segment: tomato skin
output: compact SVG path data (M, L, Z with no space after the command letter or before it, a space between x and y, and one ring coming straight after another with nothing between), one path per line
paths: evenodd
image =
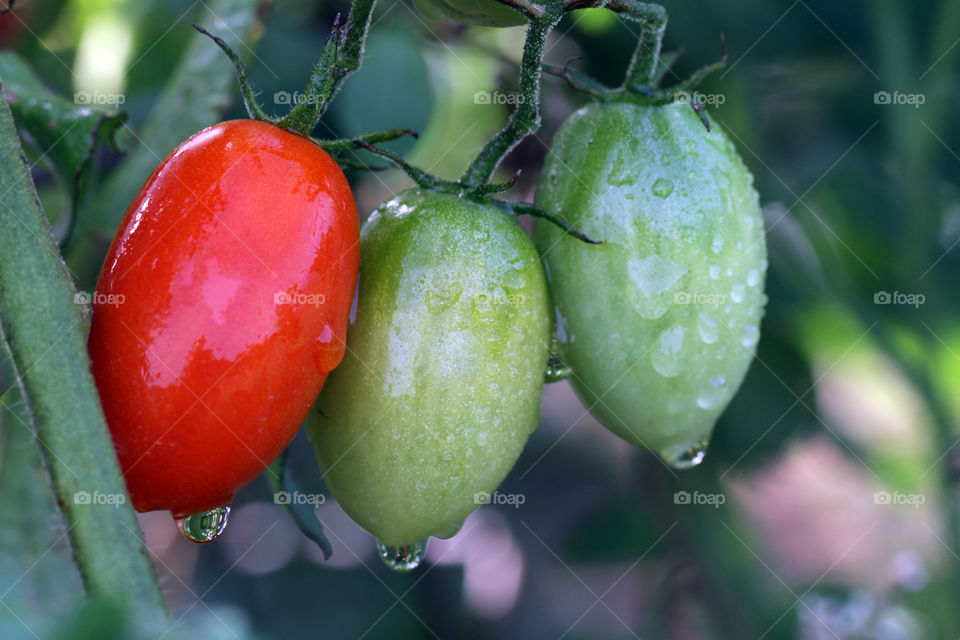
M557 132L538 184L537 205L562 214L589 236L605 243L594 247L562 235L554 226L536 219L533 238L543 256L557 313L564 358L573 370L572 386L599 422L628 441L653 449L669 461L710 435L714 422L737 390L751 361L766 298L762 292L767 260L763 224L753 180L727 136L715 126L709 134L688 105L645 106L615 103L590 105L573 114Z
M522 13L495 0L414 0L414 4L418 11L429 19L435 20L448 19L467 24L496 27L506 27L524 24L528 21Z
M195 134L161 162L128 209L108 253L97 284L89 346L95 380L134 507L141 512L166 508L181 516L228 504L237 490L258 475L293 438L329 372L342 359L347 322L358 269L358 218L351 190L335 161L305 137L260 121L237 120L214 125Z
M477 204L452 195L408 190L379 207L361 230L361 261L357 307L343 364L333 372L307 422L307 430L329 490L346 512L384 544L402 546L430 536L450 537L477 506L476 493L494 491L517 460L528 437L538 424L540 395L548 353L550 314L545 278L535 248L517 222L490 205Z

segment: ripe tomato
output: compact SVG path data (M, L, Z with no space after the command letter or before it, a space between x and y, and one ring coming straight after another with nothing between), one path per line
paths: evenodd
M263 122L239 119L209 127L191 137L162 161L131 204L109 250L95 291L89 347L96 383L133 504L140 511L171 509L177 517L229 504L235 492L262 471L294 437L328 374L343 358L346 328L358 270L358 220L352 192L337 164L308 138Z
M556 135L542 173L536 196L537 205L565 216L586 234L605 243L593 246L580 242L540 219L534 222L534 239L543 256L558 315L558 331L565 361L573 369L572 383L585 405L601 423L630 442L647 446L680 468L699 462L714 423L738 388L753 357L765 300L763 292L766 258L763 223L752 178L727 136L716 125L709 134L688 105L640 106L624 102L588 105L568 118Z
M546 282L536 250L516 221L489 204L480 204L452 195L414 190L404 192L372 213L362 230L358 303L343 364L334 371L306 425L328 488L347 513L386 546L408 546L432 535L451 536L483 499L477 496L495 490L516 461L526 441L539 422L539 401L548 355L550 315Z

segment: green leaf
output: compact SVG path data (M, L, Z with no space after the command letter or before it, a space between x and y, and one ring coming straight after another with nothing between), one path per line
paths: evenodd
M75 217L92 182L95 152L100 144L107 144L118 150L120 146L116 135L127 116L116 109L103 109L89 103L96 97L86 92L78 92L71 101L47 89L26 62L13 52L3 50L0 54L0 78L3 84L3 92L19 128L40 151L70 188L71 208L68 215L60 219L66 223L54 231L61 243L69 233L72 221Z
M178 28L189 29L192 34L181 58L141 130L135 134L131 152L106 182L91 210L92 224L107 237L111 238L127 207L158 163L189 136L218 121L237 90L237 83L231 62L212 40L192 29L185 20ZM242 57L247 57L263 29L258 16L263 0L218 0L203 5L209 7L199 25L221 38Z
M291 514L302 533L318 545L324 555L325 559L329 559L332 552L332 546L325 534L324 529L312 505L288 500L281 502ZM294 479L287 463L289 447L269 466L264 476L275 495L286 494L288 497L302 492Z

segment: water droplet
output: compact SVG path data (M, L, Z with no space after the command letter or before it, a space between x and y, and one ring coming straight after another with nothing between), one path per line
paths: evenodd
M660 335L659 348L654 350L651 356L652 365L659 374L665 377L672 377L678 375L681 367L678 355L683 345L684 327L678 326L671 329L666 330Z
M682 470L693 468L702 462L706 454L707 448L709 443L708 439L704 439L687 446L680 445L673 450L679 451L674 455L669 455L664 456L665 462L675 469Z
M613 186L624 186L633 184L637 181L638 167L636 162L631 154L625 152L624 149L618 149L617 155L611 168L611 172L608 178L608 183Z
M398 572L405 572L410 571L418 567L425 556L427 548L427 538L411 544L399 546L390 546L377 543L379 554L384 563L391 569Z
M629 259L627 267L628 274L631 280L647 298L661 294L672 288L683 275L687 273L687 269L679 264L669 260L665 260L656 255L651 255L642 259Z
M745 328L742 340L743 346L749 348L755 346L759 339L759 328L755 325L749 325Z
M726 386L726 378L721 375L710 377L709 382L712 386L720 388Z
M700 313L698 317L698 331L702 341L707 344L713 344L718 340L719 334L719 325L712 317L705 313Z
M740 283L737 283L731 286L731 298L733 302L738 303L742 302L744 298L744 285Z
M716 265L712 265L709 269L709 274L711 278L715 280L719 278L721 274L721 270L720 266Z
M426 292L425 301L426 305L430 312L435 314L440 313L453 306L459 299L462 289L458 284L447 288L443 288L431 289Z
M722 250L724 242L724 238L718 233L714 238L712 244L712 249L715 254L719 254Z
M557 352L551 351L548 358L547 367L545 373L545 382L548 383L558 382L567 378L572 374L571 368L565 363Z
M201 512L184 517L174 517L179 530L184 537L192 542L203 544L211 542L222 534L228 522L230 511L230 506L223 506L205 512Z
M696 402L698 407L705 410L709 410L714 408L717 406L719 399L716 393L705 392L698 395Z
M659 178L654 183L652 187L652 191L654 195L662 199L669 197L673 191L674 187L673 183L671 181L664 178Z
M752 287L758 285L760 279L758 270L754 269L749 269L747 276L747 285Z

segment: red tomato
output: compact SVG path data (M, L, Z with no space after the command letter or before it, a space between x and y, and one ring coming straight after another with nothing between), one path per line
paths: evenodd
M94 298L89 350L104 411L134 507L140 511L169 509L178 517L229 504L235 492L258 475L294 437L331 369L338 365L344 353L345 334L358 271L358 217L351 189L334 159L307 138L264 122L238 119L209 127L191 137L160 163L129 208L106 257Z

